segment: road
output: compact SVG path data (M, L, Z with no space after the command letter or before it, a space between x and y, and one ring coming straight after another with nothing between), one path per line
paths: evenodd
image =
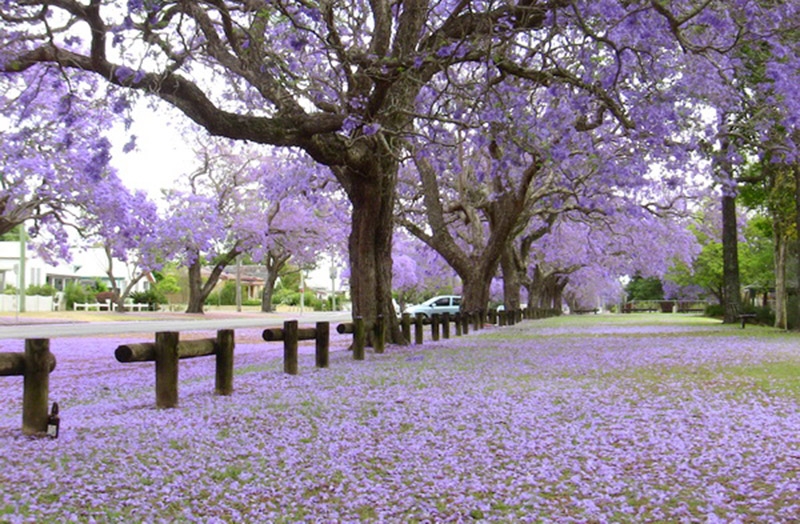
M151 320L136 320L109 322L98 321L84 322L35 321L31 319L20 319L18 323L6 323L0 326L0 339L51 338L74 337L130 333L152 333L168 331L198 331L224 329L277 327L282 325L285 320L298 320L301 325L312 324L319 321L328 321L332 324L351 321L351 312L308 312L301 314L266 314L262 316L244 315L240 317L229 315L225 318Z

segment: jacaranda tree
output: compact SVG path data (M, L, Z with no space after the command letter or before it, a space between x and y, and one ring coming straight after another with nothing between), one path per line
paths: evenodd
M490 89L508 77L520 79L520 89L568 85L584 96L575 97L576 128L590 128L614 118L621 132L631 131L644 122L663 123L663 130L650 125L648 135L663 142L675 133L673 116L658 113L671 106L685 81L710 83L736 65L728 51L744 33L776 38L778 25L795 19L790 6L753 0L665 2L653 0L451 1L409 0L397 3L386 0L310 3L302 0L190 2L149 0L27 1L0 6L0 66L5 74L34 73L57 69L70 80L74 71L91 72L115 86L163 98L214 135L304 150L319 163L330 167L352 203L352 227L349 244L354 312L370 324L379 312L390 318L392 216L398 167L404 155L421 91L433 83L459 78L455 70L468 63ZM702 56L709 65L683 64Z

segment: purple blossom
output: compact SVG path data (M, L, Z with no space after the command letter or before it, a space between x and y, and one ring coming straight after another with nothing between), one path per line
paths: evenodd
M779 377L757 383L751 377L796 361L793 337L764 336L758 329L741 330L706 319L668 315L616 317L598 315L529 322L417 347L394 348L357 363L345 349L349 339L335 334L330 369L313 368L313 342L301 343L301 375L290 377L281 373L281 345L260 342L257 330L237 330L235 393L228 397L213 396L214 366L212 357L180 361L180 407L168 410L154 409L153 363L118 364L111 355L117 344L149 339L139 335L91 339L55 339L50 343L59 363L51 378L51 397L62 405L62 435L56 442L19 437L21 378L0 379L0 439L4 447L1 501L8 521L105 520L110 514L142 520L216 521L221 514L244 521L471 521L710 521L787 522L798 512L796 469L791 457L800 427L796 399ZM0 351L19 350L20 341L0 341ZM214 335L182 332L181 338Z

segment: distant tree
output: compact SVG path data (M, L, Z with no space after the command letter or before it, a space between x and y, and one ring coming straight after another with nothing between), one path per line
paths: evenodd
M628 300L663 300L664 294L662 283L660 279L656 277L643 277L638 274L633 276L625 288Z

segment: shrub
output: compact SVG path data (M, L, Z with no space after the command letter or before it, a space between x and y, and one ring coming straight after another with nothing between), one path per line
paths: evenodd
M758 307L746 306L742 308L742 313L756 314L754 319L757 324L764 325L773 326L775 322L775 315L773 311L768 307Z
M724 316L724 307L720 304L708 304L705 308L704 315L709 317L720 318Z
M64 295L66 303L66 307L68 310L73 309L73 305L76 303L87 303L90 296L90 294L85 288L79 284L72 282L66 285L64 291ZM95 295L92 291L91 296Z
M131 292L128 297L135 303L144 304L148 304L151 311L157 310L159 305L167 302L166 298L164 294L155 289L151 288L146 291L138 292Z
M49 284L45 284L43 285L33 285L29 286L26 290L26 295L31 296L47 296L54 297L57 291L53 286Z

